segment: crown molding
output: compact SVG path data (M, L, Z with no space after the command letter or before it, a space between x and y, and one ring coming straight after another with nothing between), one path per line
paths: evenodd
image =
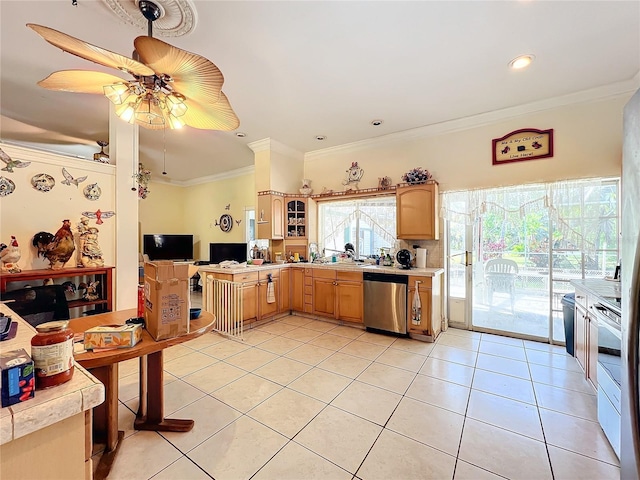
M290 157L301 159L303 159L304 155L303 153L269 137L264 139L249 143L246 145L255 153L266 151L272 151Z
M590 103L631 94L640 88L640 70L634 77L628 80L548 99L489 112L403 131L350 143L307 152L304 156L304 161L312 161L336 154L344 154L370 148L378 148L401 142L447 134L488 125L509 119L565 106Z
M0 146L12 159L25 161L36 162L63 167L72 167L76 169L90 172L103 173L111 175L115 175L116 165L98 162L80 157L70 155L66 155L43 149L32 148L5 142L0 140Z
M184 181L179 181L175 180L171 181L167 181L155 179L151 179L153 183L163 184L181 187L186 187L198 185L247 175L254 174L255 168L253 165L241 168L222 173L198 178Z

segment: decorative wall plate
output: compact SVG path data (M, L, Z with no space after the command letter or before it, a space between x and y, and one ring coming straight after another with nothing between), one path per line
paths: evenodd
M223 232L229 232L232 228L233 224L233 220L230 214L223 214L220 218L220 227Z
M84 197L90 200L94 201L99 199L102 193L101 189L98 185L97 183L87 185L83 190Z
M45 193L51 191L55 185L55 179L51 176L47 174L42 173L32 176L31 182L32 186L37 190Z
M9 179L4 177L0 177L0 197L7 196L14 192L15 188L15 185L13 181Z

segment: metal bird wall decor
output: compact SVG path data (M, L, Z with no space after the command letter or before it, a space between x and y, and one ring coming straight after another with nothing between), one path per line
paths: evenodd
M84 182L87 178L87 176L86 176L75 178L63 167L62 170L63 175L65 179L61 183L66 185L71 186L72 184L78 187L79 183Z
M26 162L18 160L12 160L10 156L0 148L0 160L7 165L0 170L6 171L13 174L13 168L23 168L29 166L31 162Z

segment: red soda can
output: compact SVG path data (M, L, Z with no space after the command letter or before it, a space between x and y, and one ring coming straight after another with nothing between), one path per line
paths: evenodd
M144 317L144 303L145 299L144 290L144 286L140 285L138 285L138 292L137 313L137 317Z

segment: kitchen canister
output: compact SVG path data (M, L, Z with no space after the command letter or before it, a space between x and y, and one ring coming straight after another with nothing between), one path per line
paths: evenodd
M427 249L423 248L417 248L416 251L416 268L426 268L427 260Z

